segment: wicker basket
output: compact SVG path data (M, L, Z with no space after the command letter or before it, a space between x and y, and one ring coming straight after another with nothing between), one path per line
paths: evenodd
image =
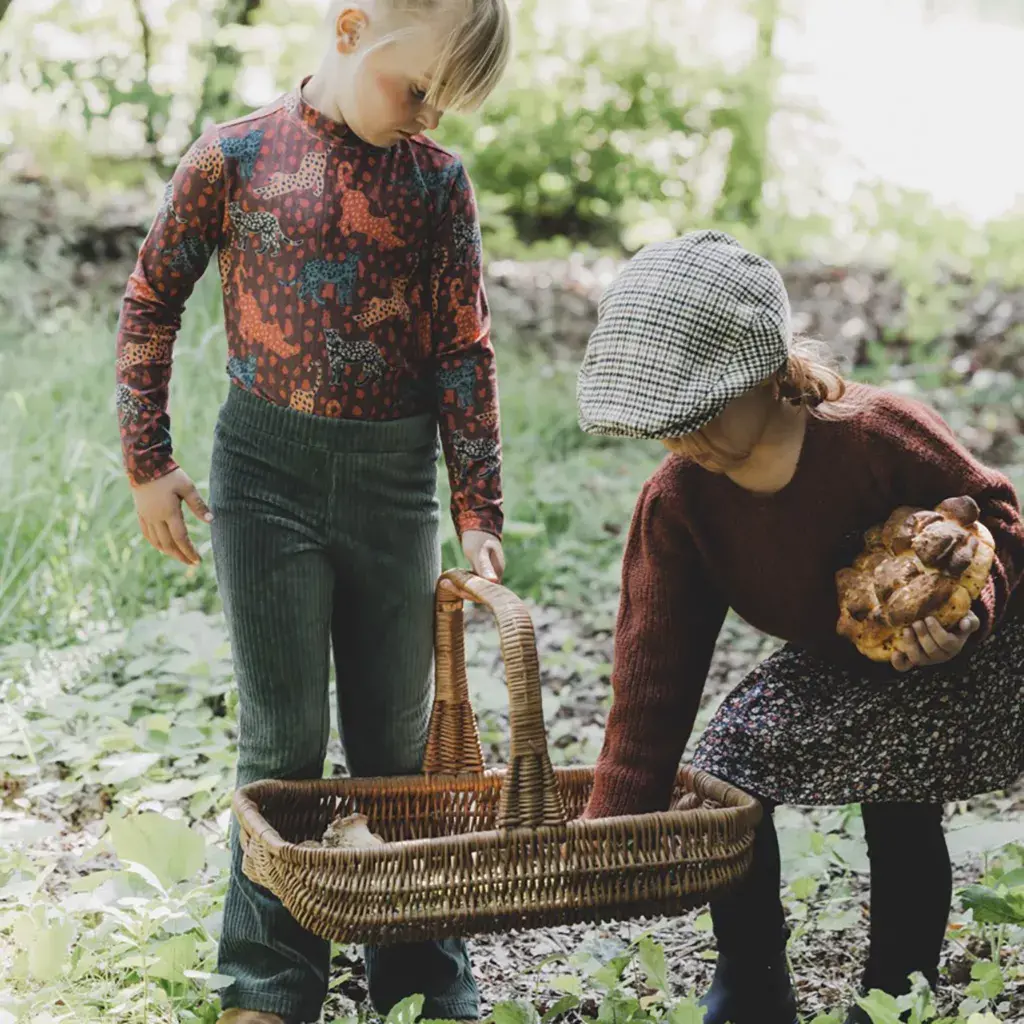
M594 768L553 769L547 751L534 629L526 607L509 590L457 569L438 581L436 612L436 694L422 776L305 782L263 781L237 791L233 808L240 823L245 875L275 894L304 928L337 942L381 944L580 922L674 914L705 902L710 895L734 884L750 866L754 829L762 813L758 802L711 776L685 768L679 772L672 811L597 820L579 820L593 785ZM510 702L510 767L486 772L466 679L462 599L467 597L490 608L499 630ZM335 814L365 813L371 829L385 838L382 847L352 850L300 847L302 841L320 837Z

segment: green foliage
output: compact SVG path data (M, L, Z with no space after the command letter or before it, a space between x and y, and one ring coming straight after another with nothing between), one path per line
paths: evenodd
M679 996L666 968L665 950L651 935L644 934L604 962L586 943L574 954L556 958L568 971L550 984L567 993L541 1017L532 1004L514 1001L498 1004L485 1024L544 1024L557 1016L573 1014L588 1024L701 1024L706 1012L697 1005L695 993ZM585 990L597 990L596 1017L582 998Z
M734 3L735 15L747 18L760 43L748 66L732 70L688 42L687 13L670 0L641 0L645 17L623 21L608 0L594 1L588 22L530 0L517 4L517 55L505 81L479 114L447 117L438 137L464 154L479 193L488 243L495 252L513 252L523 243L566 241L616 249L712 216L749 224L759 221L762 186L772 172L766 149L767 124L775 109L771 38L779 15L774 2ZM208 118L223 121L248 109L239 89L240 73L259 74L283 91L319 64L318 7L312 3L293 8L279 0L196 0L187 4L125 0L86 10L68 0L50 0L40 11L11 14L3 29L12 42L0 75L32 95L5 117L16 138L57 178L107 183L146 180L146 162L155 162L162 177ZM76 44L69 48L63 30L75 32Z
M22 119L10 124L20 145L30 145L34 155L57 178L107 175L129 152L137 161L162 163L173 156L176 99L174 87L154 83L151 73L153 61L169 57L185 12L168 7L165 31L154 33L142 0L126 0L87 8L70 0L50 0L30 11L16 7L4 23L3 32L10 45L3 48L0 60L0 77L9 89L33 95ZM50 127L43 129L32 113L42 114ZM171 149L160 142L171 132Z
M678 50L655 28L639 28L580 39L575 45L563 36L542 38L526 24L521 48L528 54L513 69L506 84L475 118L446 121L439 136L466 156L471 175L483 197L486 228L503 243L515 239L532 242L558 236L599 246L619 247L624 230L639 211L669 210L676 219L695 209L694 184L725 75L721 68L680 67Z
M211 631L203 616L181 615L142 622L126 634L100 634L93 641L41 659L30 646L0 648L0 752L9 799L0 833L0 964L0 1003L21 1019L35 1019L45 1010L54 1022L159 1019L201 1020L208 1024L214 1012L212 995L230 981L214 973L215 942L227 863L221 841L230 790L233 722L227 715L230 668L223 631Z
M774 55L774 40L780 17L780 0L753 0L751 8L756 24L756 40L754 57L741 74L737 75L733 84L735 99L715 113L711 121L716 127L729 130L731 141L725 179L716 209L716 218L722 221L755 224L759 221L764 188L769 163L768 135L771 119L775 111L776 84L780 67Z
M792 211L768 144L770 122L793 111L776 94L782 68L774 52L774 36L793 8L776 0L729 0L719 5L737 30L749 30L749 51L727 65L694 30L692 6L669 0L639 0L625 18L613 0L594 0L583 10L520 0L516 9L516 55L505 80L478 113L447 116L436 136L464 155L478 192L487 250L492 257L533 252L565 256L573 246L628 250L700 225L718 224L780 263L814 253L838 260L863 255L891 264L908 287L907 337L928 364L941 365L948 355L930 345L969 275L977 280L1024 281L1021 214L980 228L901 188L864 186L834 211L819 200L813 214ZM207 117L220 120L242 113L279 90L293 87L320 62L319 6L314 0L189 0L125 0L89 7L66 0L47 0L30 12L16 5L3 24L0 71L13 99L0 113L0 129L50 177L96 189L145 183L155 190ZM800 162L810 170L823 160L807 132L796 135ZM957 273L941 287L935 287L939 264ZM839 221L848 229L841 249L835 228ZM810 108L799 110L804 121L819 116Z
M205 862L205 845L201 837L184 822L151 812L128 818L113 816L108 818L112 844L118 857L123 863L141 865L163 889L193 877L203 870Z

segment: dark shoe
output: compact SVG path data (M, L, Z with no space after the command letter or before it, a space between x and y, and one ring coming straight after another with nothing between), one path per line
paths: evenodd
M711 987L698 1004L706 1009L704 1024L798 1024L796 1001L785 958L780 956L774 962L754 968L720 955Z

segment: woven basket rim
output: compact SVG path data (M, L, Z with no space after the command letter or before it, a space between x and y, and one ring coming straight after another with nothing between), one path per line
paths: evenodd
M583 921L609 920L665 908L684 908L735 882L749 866L755 828L764 813L760 803L746 792L689 764L676 766L673 798L688 797L658 811L601 818L580 817L595 783L596 766L553 766L550 760L535 632L528 608L509 589L454 568L443 574L435 589L435 695L420 772L406 776L255 781L237 790L233 798L247 878L275 893L303 927L332 940L378 944ZM487 769L469 691L465 657L463 601L485 604L495 618L509 699L508 763ZM393 840L371 848L339 849L301 845L324 830L330 816L362 810ZM285 841L277 827L298 841Z
M745 792L710 775L684 766L677 772L677 782L707 780L717 784L723 798L722 806L672 809L601 818L574 818L561 825L522 826L508 829L499 828L418 839L391 841L371 848L345 849L303 847L282 838L260 810L260 799L271 793L298 789L307 800L364 793L381 796L405 794L412 790L450 792L478 790L483 782L490 786L499 784L507 773L505 768L492 768L481 774L340 778L302 781L288 780L263 780L248 784L235 792L232 809L250 832L290 862L345 864L370 863L400 856L412 856L442 847L503 845L523 841L564 841L568 836L589 835L613 836L628 833L634 840L648 828L663 835L681 829L697 815L714 820L729 820L759 818L762 811L759 801ZM595 772L592 766L567 766L554 769L556 778L574 776L584 779Z

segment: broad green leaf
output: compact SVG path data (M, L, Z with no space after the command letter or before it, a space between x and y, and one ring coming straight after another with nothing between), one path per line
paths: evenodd
M1019 867L1001 876L998 880L999 885L1009 889L1013 889L1024 886L1024 867Z
M976 961L971 968L971 981L966 990L967 995L991 1001L1004 991L1005 983L1000 967L989 961Z
M646 935L638 943L638 959L648 984L657 991L669 995L669 986L664 948Z
M135 874L153 888L163 895L167 895L166 887L162 883L155 873L144 865L137 862L131 861L123 860L125 871Z
M493 1024L537 1024L539 1018L535 1007L531 1004L516 1000L500 1002L494 1006L492 1013Z
M24 955L24 968L30 976L41 982L55 981L65 970L70 947L76 933L73 923L61 915L48 913L46 906L38 906L29 913L20 915L15 919L13 931L14 941Z
M666 1018L669 1024L703 1024L706 1014L705 1008L699 1006L694 998L688 998L678 1002L668 1011Z
M579 978L573 975L560 975L551 980L549 984L552 989L558 992L576 996L582 996L582 984Z
M189 798L201 790L198 780L183 778L179 778L169 782L153 783L142 787L138 792L139 797L146 800L156 800L170 802Z
M965 888L960 894L964 907L972 911L975 920L981 923L1000 924L1024 924L1024 917L1019 908L1012 903L1008 899L989 887L980 885L973 885Z
M106 770L101 780L103 784L115 786L144 775L151 768L160 761L162 754L140 753L132 753L114 754L102 759L99 763L99 768Z
M200 983L212 991L218 991L228 986L233 983L234 979L233 977L216 973L212 973L190 970L184 970L185 977Z
M163 930L167 935L177 935L200 930L201 925L190 915L183 912L171 912L160 923Z
M820 931L833 932L844 931L856 926L860 920L860 912L855 908L851 908L844 911L823 914L816 920L816 926Z
M707 933L712 931L713 927L713 922L710 913L704 912L696 917L693 923L693 930L697 932Z
M553 1004L541 1018L541 1024L547 1024L555 1018L576 1009L579 1005L579 999L574 995L568 994L563 996Z
M167 734L173 723L171 718L165 714L154 713L145 716L138 721L138 726L152 733L156 733Z
M135 862L149 868L165 887L195 876L203 869L206 858L205 844L200 836L191 830L185 822L154 813L145 813L126 818L110 815L107 819L115 851L121 860Z
M866 843L862 840L857 840L845 837L834 839L833 848L835 854L850 870L864 875L870 871L870 865L868 857Z
M799 900L806 901L815 896L818 890L820 883L818 879L810 876L803 876L793 880L789 885L792 894Z
M896 999L892 996L877 990L872 990L868 995L857 999L857 1004L867 1012L873 1024L901 1024L900 1018L901 1012Z
M185 934L175 936L151 948L150 954L157 958L148 965L148 972L150 976L163 979L173 983L185 981L185 970L192 968L196 961L197 947L196 940L192 935Z
M931 1020L935 1015L934 996L928 983L922 975L916 973L911 977L912 989L910 993L900 997L897 1001L905 1016L909 1012L909 1024L919 1024L926 1020Z
M639 999L628 995L617 989L608 993L601 1004L597 1020L603 1024L630 1024L637 1016L640 1009Z
M605 990L611 990L617 986L626 967L632 958L629 954L615 957L592 973L591 977L594 983Z
M387 1024L414 1024L420 1017L425 999L422 995L417 994L403 1000L393 1007L386 1018Z

